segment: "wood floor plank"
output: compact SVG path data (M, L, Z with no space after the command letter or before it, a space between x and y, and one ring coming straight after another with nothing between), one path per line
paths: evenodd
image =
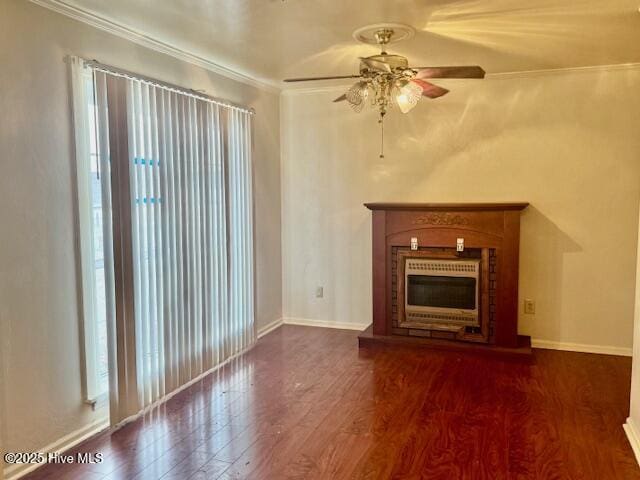
M104 463L93 465L48 465L25 478L32 479L161 479L165 480L296 479L488 479L555 479L640 480L640 470L621 427L628 413L631 365L630 358L539 350L532 365L445 351L433 351L397 346L359 350L356 332L284 325L261 339L254 349L198 382L137 421L117 431L100 435L74 448L74 452L104 453Z

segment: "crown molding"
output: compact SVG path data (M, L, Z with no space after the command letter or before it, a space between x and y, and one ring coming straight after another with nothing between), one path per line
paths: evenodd
M177 59L205 69L230 79L273 93L279 93L281 89L279 83L266 79L255 79L248 73L221 65L211 60L169 44L158 39L138 32L117 22L98 15L88 10L73 6L61 0L28 0L33 3L86 24L160 53L168 55Z
M602 72L631 70L640 68L640 63L626 63L624 64L617 64L549 69L543 69L524 71L489 73L485 75L485 80L497 80L506 79L529 78L540 76L569 74L574 73L595 73ZM306 95L342 92L354 83L352 82L342 82L321 86L299 87L291 87L281 90L281 95L285 96ZM437 79L438 82L444 82L446 83L457 82L478 81L475 79Z
M595 73L607 71L630 70L640 68L640 63L625 63L623 64L615 64L599 65L575 67L568 67L549 69L540 69L524 71L502 72L490 73L485 76L485 79L523 78L545 75L553 75L573 73Z

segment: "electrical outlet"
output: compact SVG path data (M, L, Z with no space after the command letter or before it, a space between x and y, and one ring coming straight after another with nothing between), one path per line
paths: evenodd
M323 298L323 288L322 286L318 286L316 289L316 298Z
M531 299L525 299L524 302L524 313L527 314L535 314L535 301Z

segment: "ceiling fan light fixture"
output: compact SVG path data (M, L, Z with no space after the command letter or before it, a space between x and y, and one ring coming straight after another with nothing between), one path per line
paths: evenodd
M364 108L369 93L368 84L366 81L359 81L350 87L346 94L346 99L354 111L358 113Z
M360 92L364 102L365 101L366 101L369 95L369 86L366 82L362 82L363 84L361 87Z
M354 32L354 38L362 43L378 45L381 50L380 54L360 58L360 70L358 75L347 75L285 79L284 82L299 82L317 80L333 80L349 78L361 79L349 88L344 94L336 98L334 102L346 101L355 112L361 112L369 99L372 107L378 109L381 131L381 152L380 157L384 159L384 118L388 111L396 106L405 114L412 110L423 96L432 99L440 97L448 93L447 89L430 83L425 79L440 78L484 78L486 72L478 65L431 67L412 67L406 57L387 53L387 45L412 37L415 32L411 27L399 24L376 24L361 28Z
M395 96L395 100L402 113L407 113L413 109L416 106L422 95L423 88L416 83L408 80L404 85L398 88Z

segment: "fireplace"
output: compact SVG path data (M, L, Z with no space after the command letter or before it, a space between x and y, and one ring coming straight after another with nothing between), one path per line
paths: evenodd
M428 258L405 258L405 277L404 308L405 316L399 327L428 328L437 328L439 324L448 328L450 325L479 326L479 299L478 295L480 264L480 260L448 260Z
M358 337L360 346L383 343L404 343L432 347L497 353L522 358L531 356L530 337L518 335L518 273L520 212L528 206L525 202L484 204L365 204L372 212L373 324Z
M480 343L492 343L495 339L495 305L496 295L495 284L497 256L494 248L467 248L461 252L449 247L418 246L416 250L401 246L392 246L389 255L391 261L389 290L391 294L390 319L391 334L400 335L443 338Z

